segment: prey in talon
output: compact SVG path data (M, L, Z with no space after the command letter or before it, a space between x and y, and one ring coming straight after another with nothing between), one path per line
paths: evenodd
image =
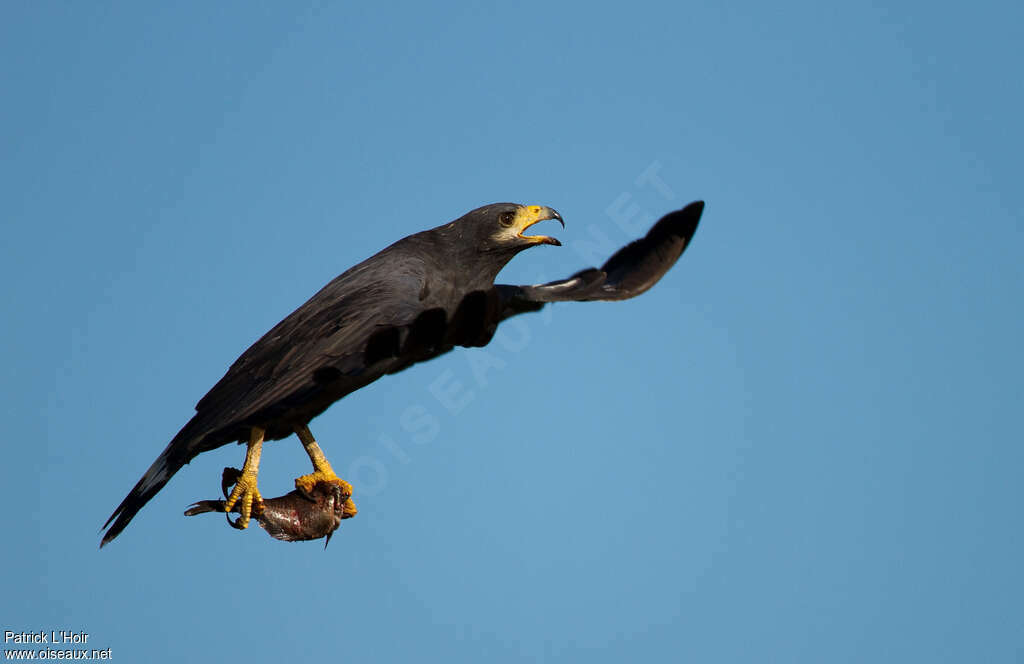
M351 497L351 487L346 491L342 483L317 480L308 491L296 489L282 496L262 499L261 509L252 511L251 515L272 538L285 541L304 541L326 538L325 547L343 519L351 518L357 512ZM226 500L203 500L193 504L183 513L188 516L212 512L229 512L240 513L241 507L237 503L228 509ZM222 476L222 490L226 499L231 495L231 488L236 485L242 475L242 470L229 467L224 469ZM244 528L237 522L227 516L228 523L235 528Z

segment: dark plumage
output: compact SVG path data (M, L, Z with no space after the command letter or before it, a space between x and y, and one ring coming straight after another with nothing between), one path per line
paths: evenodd
M500 321L517 314L540 309L546 302L626 299L646 291L672 266L692 237L704 207L700 201L662 217L647 236L619 250L600 270L591 268L562 281L536 286L494 285L494 277L519 251L541 244L560 244L552 237L523 235L525 229L542 220L562 218L550 208L502 203L479 208L450 223L406 237L341 274L247 349L196 406L196 414L176 435L110 517L101 545L111 541L182 466L199 454L233 442L251 441L252 431L262 429L266 440L282 439L296 432L337 400L383 376L445 353L457 346L487 345Z

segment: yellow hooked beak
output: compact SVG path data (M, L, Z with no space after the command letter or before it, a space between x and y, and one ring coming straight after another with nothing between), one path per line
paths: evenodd
M553 209L545 206L529 205L520 207L514 218L512 226L518 237L536 244L550 244L556 246L561 246L560 241L552 237L541 235L523 235L526 229L542 221L553 219L558 220L564 229L565 225L560 214Z

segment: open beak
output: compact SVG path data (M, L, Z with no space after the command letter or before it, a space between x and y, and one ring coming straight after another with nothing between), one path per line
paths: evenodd
M560 214L553 209L545 206L529 205L520 208L516 215L514 222L518 237L535 244L548 244L556 246L561 246L560 240L552 237L541 235L524 235L525 230L542 221L553 219L558 221L564 229L565 225Z

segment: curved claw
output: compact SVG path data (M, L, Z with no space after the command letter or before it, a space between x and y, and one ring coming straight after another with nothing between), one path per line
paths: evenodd
M241 475L241 470L231 467L224 467L222 474L222 491L225 498L226 499L230 498L231 492L231 488L237 483L238 479Z
M341 517L342 519L346 519L354 517L359 512L350 496L344 501L343 506L343 513Z

